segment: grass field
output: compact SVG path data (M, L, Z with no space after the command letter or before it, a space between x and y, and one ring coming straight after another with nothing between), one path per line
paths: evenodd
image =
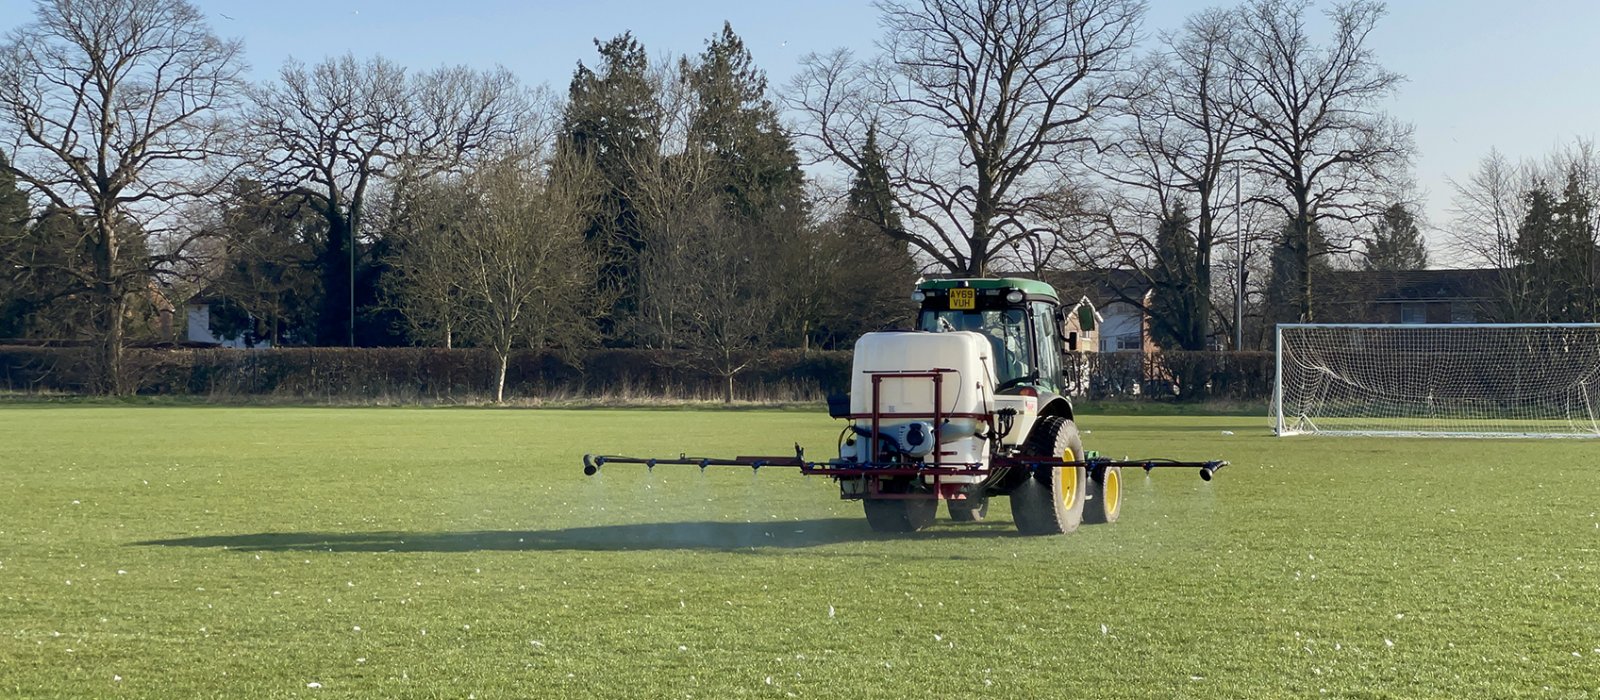
M1225 457L1235 463L1209 484L1188 470L1129 478L1123 521L1053 538L1015 537L1002 499L987 522L892 538L868 532L858 504L838 501L831 483L783 472L609 469L592 481L579 473L581 452L783 454L796 439L825 457L839 425L810 412L142 407L0 405L0 697L841 697L1600 698L1600 445L1591 442L1269 438L1265 418L1081 416L1087 447L1112 456Z

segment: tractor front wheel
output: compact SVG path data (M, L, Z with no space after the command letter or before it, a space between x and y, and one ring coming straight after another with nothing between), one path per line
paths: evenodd
M1121 467L1105 467L1098 479L1090 478L1088 496L1084 514L1084 522L1091 524L1105 524L1114 523L1119 519L1122 500Z
M1083 520L1087 480L1086 469L1081 467L1039 467L1010 493L1013 516L1019 532L1030 535L1073 533ZM1022 457L1049 458L1073 462L1085 456L1074 421L1060 416L1044 416L1037 421L1022 448Z
M952 520L958 522L981 522L986 518L988 507L988 498L981 497L970 497L965 500L948 500L948 511Z

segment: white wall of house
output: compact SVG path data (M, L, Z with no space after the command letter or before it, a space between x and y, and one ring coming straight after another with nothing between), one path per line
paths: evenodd
M1100 348L1102 352L1114 352L1120 350L1138 351L1142 349L1142 314L1138 308L1125 302L1112 302L1100 308L1099 312L1103 320L1100 329Z
M190 304L185 306L186 314L186 339L191 342L208 343L214 343L223 347L234 348L248 348L242 337L233 339L222 338L213 333L210 324L210 305L198 304ZM253 346L259 348L269 347L270 343L264 342Z

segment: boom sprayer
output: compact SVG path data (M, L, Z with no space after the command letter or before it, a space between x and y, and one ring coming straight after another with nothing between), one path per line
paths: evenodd
M797 444L793 455L769 456L647 458L586 454L583 473L594 476L606 464L683 465L700 467L797 468L804 474L833 477L843 499L861 500L873 531L910 532L932 525L942 499L954 521L983 521L990 496L1008 495L1017 529L1026 534L1064 534L1084 523L1116 522L1122 507L1122 468L1195 468L1206 482L1229 462L1158 459L1109 459L1084 450L1070 400L1062 394L1067 320L1054 289L1033 279L940 279L919 284L913 297L921 306L917 330L867 333L855 344L850 394L829 398L829 416L849 422L840 437L838 458L811 461Z

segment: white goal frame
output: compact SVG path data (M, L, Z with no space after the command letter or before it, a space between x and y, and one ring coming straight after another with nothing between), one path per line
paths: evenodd
M1600 438L1600 323L1420 324L1367 324L1295 323L1276 326L1274 384L1270 416L1277 436L1314 434L1413 437L1475 437ZM1507 365L1508 371L1523 372L1542 367L1552 371L1549 381L1525 393L1474 395L1471 386L1440 398L1428 387L1425 394L1405 392L1416 387L1370 386L1385 373L1379 369L1358 377L1342 376L1341 369L1319 362L1329 357L1295 356L1294 335L1309 328L1348 332L1352 345L1360 345L1359 330L1376 330L1372 336L1411 332L1436 333L1440 328L1497 337L1504 331L1528 330L1575 331L1571 334L1552 334L1552 338L1563 338L1561 351L1569 351L1571 336L1578 335L1577 364L1563 367L1524 352L1525 365ZM1427 366L1430 376L1450 371L1450 355L1478 354L1462 345L1405 351L1397 347L1390 355L1397 367L1409 352L1410 367ZM1361 415L1361 398L1370 398L1379 411L1392 408L1397 415ZM1483 382L1521 389L1525 384L1504 380ZM1517 348L1507 348L1506 357L1515 361ZM1339 413L1339 402L1356 410ZM1505 415L1527 407L1528 415ZM1291 347L1285 347L1285 332L1291 336Z

